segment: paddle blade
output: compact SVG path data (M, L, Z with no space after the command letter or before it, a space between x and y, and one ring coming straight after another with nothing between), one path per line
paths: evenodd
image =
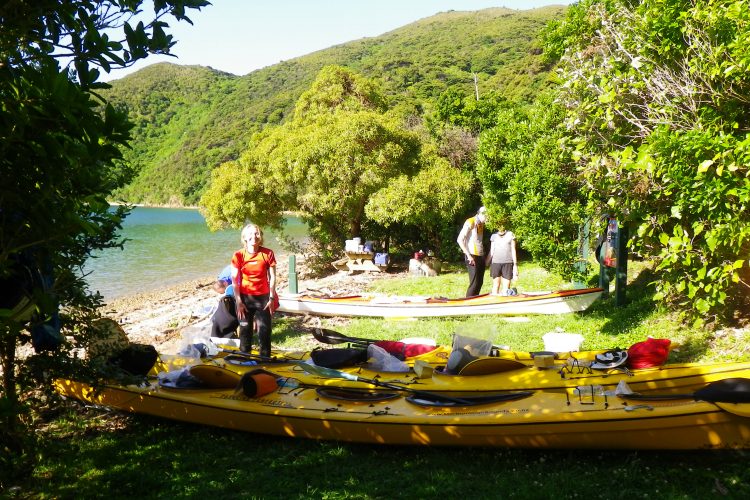
M695 391L694 395L695 399L715 403L750 403L750 379L744 378L729 378L709 383L705 388Z
M406 398L408 402L421 406L434 407L453 407L474 406L486 404L494 404L526 398L532 395L533 391L527 391L489 395L479 396L448 396L437 393L427 393L420 391L416 391L413 395Z
M320 328L315 328L312 333L314 338L320 342L331 345L335 345L344 343L361 344L369 344L370 340L350 337L330 329Z
M335 345L347 342L341 339L336 332L327 329L315 328L312 333L313 337L318 341L325 344L331 345Z
M299 365L305 372L325 378L336 378L355 381L360 379L355 375L333 369L310 364L308 363L299 363Z

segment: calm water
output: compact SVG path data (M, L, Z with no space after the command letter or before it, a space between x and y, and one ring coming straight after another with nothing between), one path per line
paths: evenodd
M98 290L106 300L150 290L198 278L216 275L231 259L232 253L240 248L239 230L209 231L203 217L197 210L136 207L124 221L121 236L130 240L125 243L124 250L110 249L97 254L87 262L86 271L91 273L86 278L92 290ZM306 236L306 228L296 217L289 217L284 232L297 240ZM274 250L279 258L281 249L273 231L264 231L264 245Z

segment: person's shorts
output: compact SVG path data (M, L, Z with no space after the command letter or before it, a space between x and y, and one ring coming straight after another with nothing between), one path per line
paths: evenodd
M513 274L514 264L510 263L491 263L490 268L490 274L492 278L496 278L501 277L510 280L513 278Z

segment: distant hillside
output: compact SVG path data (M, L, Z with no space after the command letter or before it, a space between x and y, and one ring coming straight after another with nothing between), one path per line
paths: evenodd
M448 87L461 86L469 93L474 91L474 72L478 75L480 93L494 90L516 100L530 99L545 84L549 69L542 64L537 39L538 32L549 20L562 18L565 7L552 6L534 10L518 11L499 8L472 12L451 11L427 18L385 34L336 46L258 70L241 77L198 66L180 66L167 63L155 64L111 83L112 88L104 93L114 103L128 107L135 125L133 148L125 154L142 169L135 181L118 194L121 199L136 203L165 204L193 204L197 202L213 168L224 161L235 158L245 146L251 134L266 125L281 123L289 116L297 98L309 85L323 66L333 64L345 66L380 81L392 102L405 114L423 115L430 111L433 101Z

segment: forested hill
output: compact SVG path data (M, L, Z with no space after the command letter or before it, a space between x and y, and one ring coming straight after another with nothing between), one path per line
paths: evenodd
M133 149L125 153L140 169L137 179L117 195L121 199L135 203L184 205L196 203L214 167L236 156L245 146L251 134L266 125L280 123L289 116L296 100L314 79L321 68L330 64L345 66L380 81L392 104L406 115L423 116L430 112L432 104L446 88L460 86L467 95L474 92L474 72L478 76L479 94L493 90L516 100L530 99L547 80L549 69L541 62L538 33L548 21L562 18L565 7L551 6L533 10L520 11L498 8L472 12L451 11L432 16L377 37L350 42L264 68L243 76L237 76L198 66L180 66L167 63L156 64L111 83L112 88L103 94L114 103L127 106L135 123Z

